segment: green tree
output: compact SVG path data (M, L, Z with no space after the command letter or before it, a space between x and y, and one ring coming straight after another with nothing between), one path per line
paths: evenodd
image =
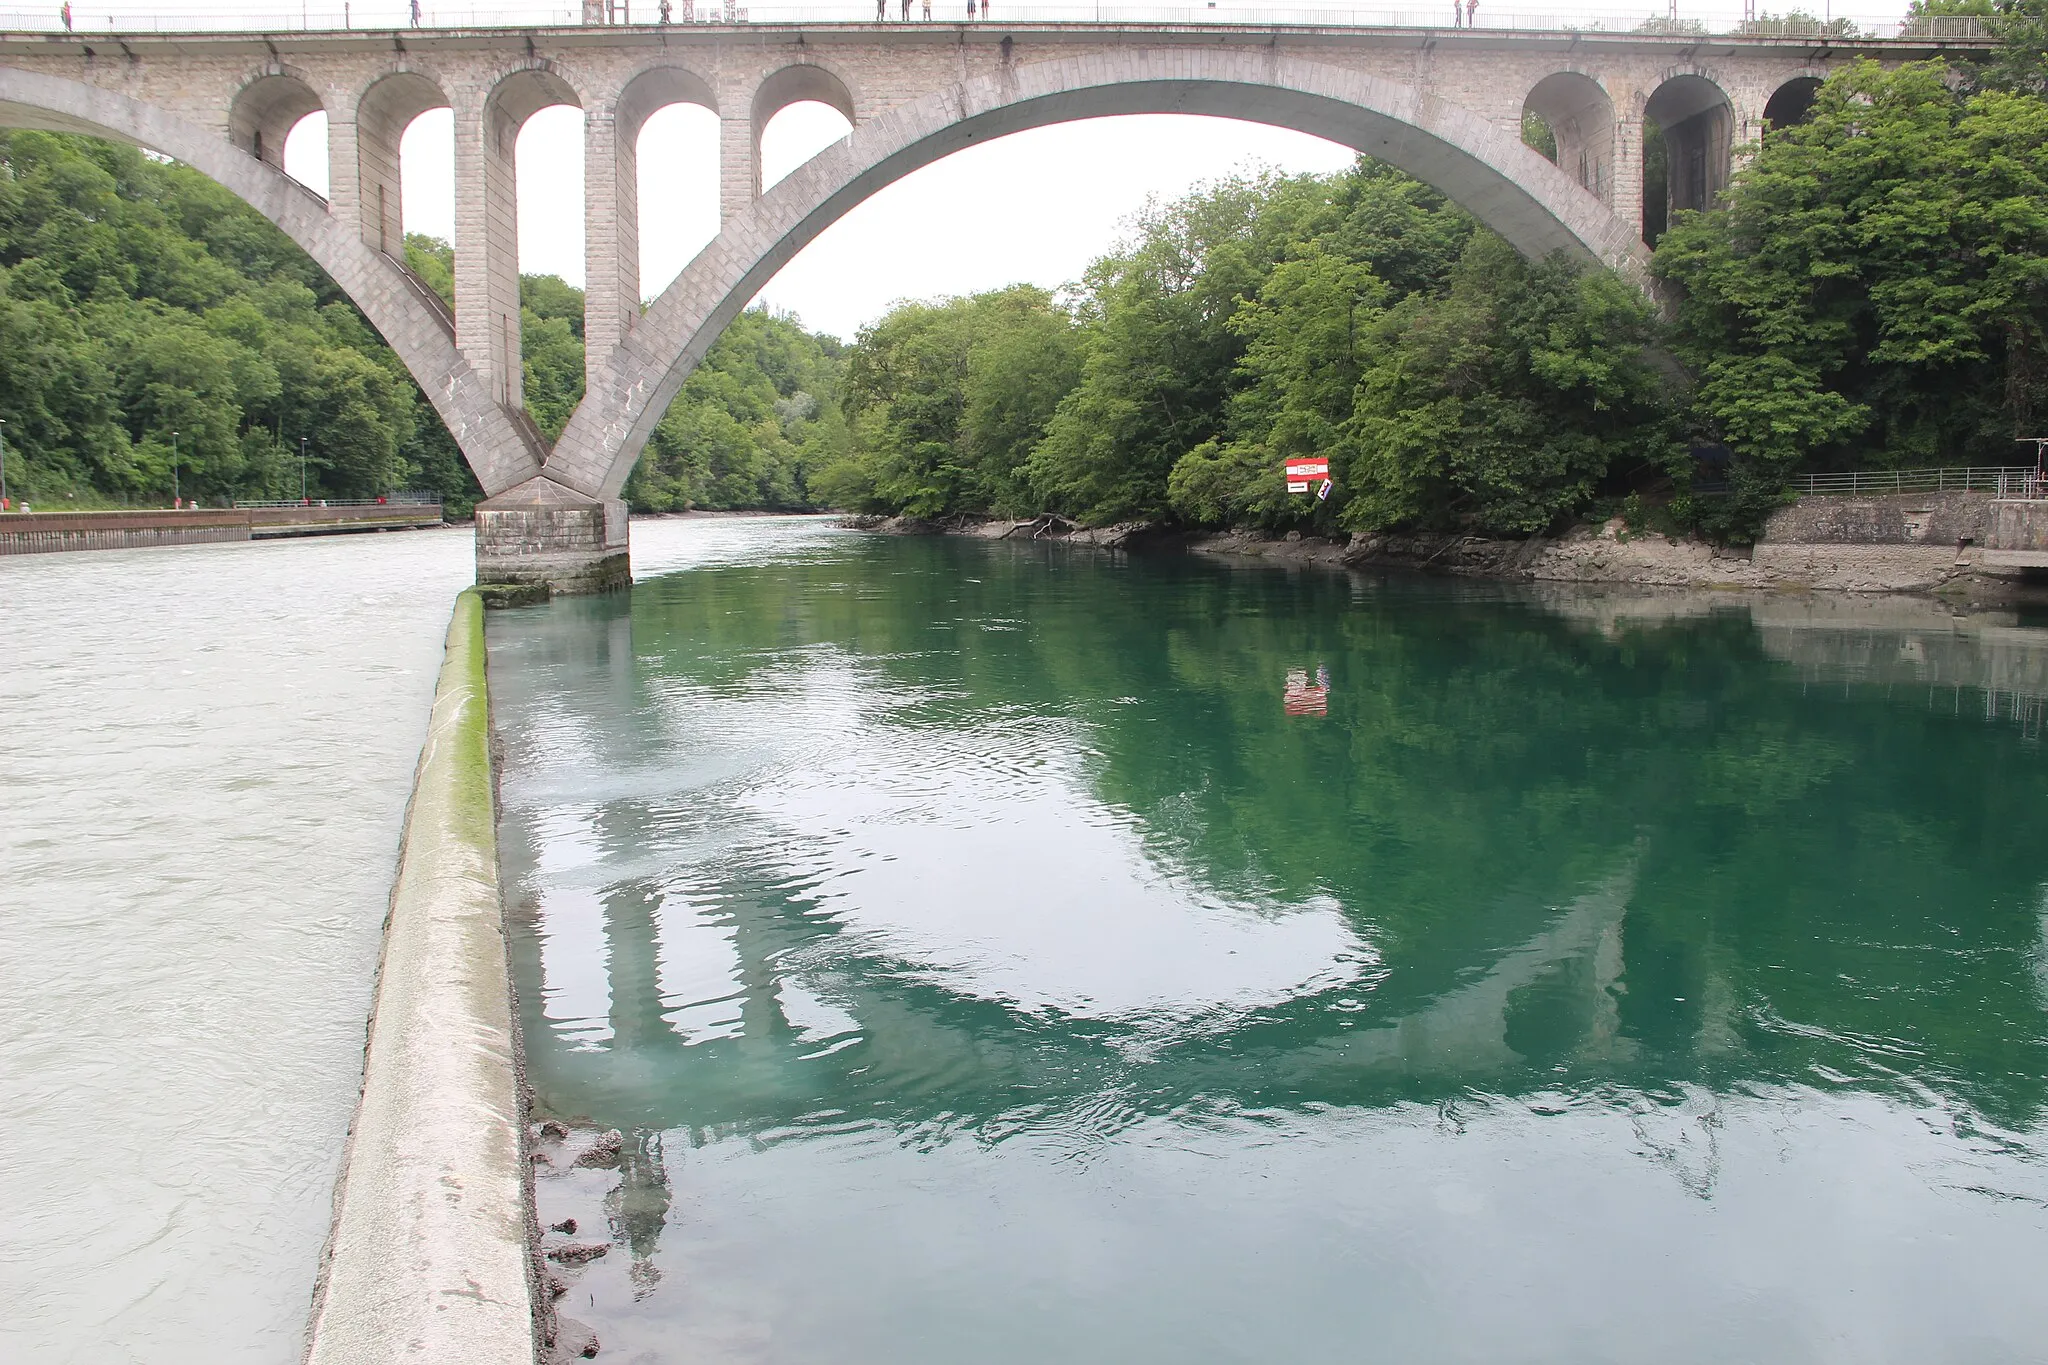
M1349 494L1340 521L1354 531L1413 526L1519 536L1543 532L1587 505L1609 473L1671 461L1676 421L1661 380L1646 355L1654 339L1654 317L1640 293L1610 274L1587 270L1562 258L1530 264L1492 233L1474 236L1443 297L1413 294L1379 319L1368 341L1374 356L1359 384L1355 408L1334 470Z
M1725 208L1682 216L1656 250L1654 269L1681 288L1677 344L1700 381L1696 414L1742 457L1730 519L1753 525L1792 471L1802 468L2007 462L2048 404L2048 103L1997 89L1959 97L1939 63L1885 70L1867 60L1840 71L1819 89L1809 123L1776 132L1739 173Z
M824 485L836 499L861 508L930 517L1027 511L1034 498L1023 477L1023 465L1079 374L1080 339L1075 320L1045 290L1019 285L1002 291L925 303L902 303L861 333L848 358L844 404L860 453L830 470Z
M635 510L807 509L819 505L813 484L819 472L842 457L850 444L839 404L840 348L835 340L807 333L796 319L752 308L733 321L688 379L661 419L624 491Z

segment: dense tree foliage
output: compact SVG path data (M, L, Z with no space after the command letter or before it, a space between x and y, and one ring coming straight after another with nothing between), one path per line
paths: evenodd
M1035 501L1015 452L1031 450L1041 438L1058 404L1079 378L1079 336L1076 321L1042 289L1020 287L941 303L904 303L861 333L847 364L845 406L861 456L853 459L850 450L827 471L820 492L835 505L930 517L965 507L1014 513L1030 510Z
M1520 534L1543 529L1583 505L1609 475L1668 459L1676 423L1644 349L1652 334L1649 306L1624 283L1556 261L1531 265L1420 182L1373 162L1337 176L1234 178L1146 216L1127 247L1096 262L1070 311L1036 290L901 306L858 338L849 363L849 408L856 413L856 455L834 471L828 491L853 505L925 516L1051 510L1096 523L1128 519L1363 529L1410 525ZM1318 502L1287 493L1281 463L1292 456L1329 460L1335 496ZM1014 415L1006 424L975 423L971 415L994 404Z
M169 503L173 490L214 503L234 497L296 497L300 491L300 438L306 438L306 488L313 496L367 496L422 482L460 490L468 478L444 432L407 372L331 282L281 233L225 191L196 173L115 144L45 133L0 131L0 417L5 417L10 491L39 501Z
M27 502L166 505L174 493L214 502L300 496L300 438L305 438L305 492L312 497L370 497L410 486L439 490L457 513L481 494L448 433L399 360L321 270L268 221L201 174L125 146L63 134L0 131L0 398L10 491ZM845 448L837 342L808 335L792 320L750 311L728 331L664 417L627 493L637 508L808 506L808 475ZM525 380L529 411L551 438L560 432L583 393L583 293L550 275L521 279ZM452 305L453 250L434 238L408 238L407 263Z
M1722 515L1752 515L1796 469L2014 462L2016 436L2030 435L2048 411L2048 102L1996 89L1959 97L1942 66L1930 63L1889 71L1864 61L1823 84L1807 123L1773 132L1739 175L1723 208L1681 217L1656 251L1657 272L1682 287L1676 344L1698 379L1696 418L1737 452L1736 495Z
M754 308L733 321L689 378L657 427L626 489L627 500L638 510L770 508L794 511L819 506L813 478L847 450L849 439L840 401L842 349L834 339L808 333L793 319Z
M1671 520L1735 539L1752 534L1801 470L2013 461L2048 409L2048 0L1917 0L1915 16L1981 15L2001 44L1958 67L1849 65L1821 86L1808 119L1743 150L1731 189L1714 209L1660 222L1654 264L1675 310L1662 322L1631 284L1562 260L1527 262L1428 186L1368 160L1337 176L1239 176L1147 213L1065 293L1030 287L899 305L844 348L787 318L749 310L726 331L663 417L625 491L636 509L842 506L926 517L1053 512L1095 524L1136 519L1341 531L1416 529L1523 535L1555 528L1627 492L1669 499ZM314 495L377 493L409 482L475 494L452 441L404 370L328 280L274 228L199 175L132 150L56 134L0 134L0 395L16 488L38 498L162 501L172 483L210 499L295 495L302 436ZM527 407L545 434L558 436L583 394L582 293L552 277L521 279ZM408 238L411 268L452 302L453 256L444 242ZM1328 462L1328 499L1287 493L1281 465L1294 456ZM1734 455L1695 486L1686 442L1724 443ZM1523 139L1554 155L1552 130L1530 118Z

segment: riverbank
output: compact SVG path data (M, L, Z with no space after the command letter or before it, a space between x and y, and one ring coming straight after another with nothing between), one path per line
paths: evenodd
M1886 499L1809 499L1775 516L1763 539L1751 547L1717 546L1702 540L1641 531L1616 518L1598 527L1581 525L1561 536L1510 540L1451 534L1370 534L1336 538L1255 531L1187 532L1143 522L1084 529L1058 518L921 520L908 518L849 518L848 525L889 534L958 534L993 540L1053 540L1115 549L1176 551L1348 568L1386 567L1509 581L1701 590L1788 591L1934 595L1979 600L2003 600L2035 593L2011 571L1993 567L1975 543L1971 508L1891 508Z
M431 528L445 524L440 503L322 502L255 507L39 512L11 512L0 516L0 556L87 550L132 549Z

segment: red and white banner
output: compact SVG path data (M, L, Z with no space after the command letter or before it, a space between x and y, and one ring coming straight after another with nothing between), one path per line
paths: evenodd
M1322 479L1323 486L1319 496L1326 496L1329 485L1329 468L1327 459L1306 457L1287 459L1285 463L1287 490L1291 495L1311 492L1311 480Z

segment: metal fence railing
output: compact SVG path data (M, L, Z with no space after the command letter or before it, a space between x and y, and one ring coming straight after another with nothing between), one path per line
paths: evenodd
M277 7L237 13L171 14L148 11L116 0L103 10L86 0L71 11L70 26L81 33L280 32L473 28L582 27L583 7L472 8L427 0L415 25L407 0L320 0L321 9ZM1477 30L1629 34L1676 37L1715 36L1798 39L1968 41L1988 38L1985 22L1974 16L1925 17L1900 21L1810 18L1675 18L1624 2L1613 9L1519 13L1511 0L1489 0L1471 25ZM1451 29L1451 0L1398 9L1324 6L1041 4L1020 0L996 0L992 19L968 18L963 0L934 0L932 21L923 21L923 0L914 0L911 23L1064 24ZM874 24L874 8L861 0L822 5L734 5L705 0L671 0L670 25ZM55 4L30 11L0 12L0 32L64 32L63 11ZM607 10L615 25L658 27L659 0L612 0ZM888 25L900 24L900 0L887 0Z
M382 498L333 498L329 497L277 500L236 500L233 505L237 509L295 508L309 506L337 508L379 506L410 507L440 506L442 499L439 493L427 491L407 491L387 495Z
M1795 477L1793 490L1804 494L1865 495L1952 491L1984 491L2001 498L2034 499L2048 497L2048 479L2035 467L1958 467L1810 474Z

